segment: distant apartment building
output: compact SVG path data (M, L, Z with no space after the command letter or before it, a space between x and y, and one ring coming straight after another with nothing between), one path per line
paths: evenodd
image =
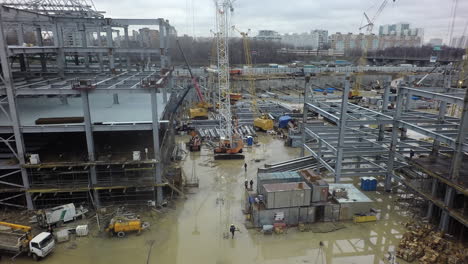
M443 43L443 39L439 38L433 38L429 40L428 44L432 46L441 46Z
M460 37L455 37L450 41L449 46L456 48L464 48L468 47L468 38L466 36L462 36Z
M374 34L366 35L362 33L360 34L354 34L350 33L346 34L342 34L339 32L331 35L330 38L331 49L339 51L345 51L359 49L363 49L367 47L368 50L377 50L379 47L379 37Z
M387 42L392 41L396 39L405 39L405 37L410 37L406 39L409 39L412 41L417 38L412 38L414 37L418 37L420 41L419 46L421 46L423 42L424 36L424 29L422 28L412 28L410 24L402 22L402 23L382 25L379 28L379 36L381 37L385 37L390 36L392 37L387 38Z
M282 38L281 39L281 35L277 32L272 30L260 30L257 36L256 36L253 38L257 40L270 41L276 41L280 42Z
M299 33L288 34L284 34L281 39L281 42L284 44L290 45L296 48L323 49L328 42L328 30L312 30L314 31L297 34Z

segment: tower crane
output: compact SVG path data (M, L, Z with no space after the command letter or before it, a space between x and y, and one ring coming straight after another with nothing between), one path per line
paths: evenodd
M374 15L371 19L364 11L364 16L367 22L367 24L359 28L360 31L365 28L367 35L372 34L373 26L374 28L374 23L378 17L382 12L388 4L389 0L383 0L383 1ZM348 98L354 101L354 103L358 102L362 97L360 91L361 86L362 82L362 73L358 72L356 75L356 79L353 87L349 93ZM362 66L366 65L366 59L368 51L368 44L369 44L367 39L364 34L365 46L364 44L362 55L359 60L358 65ZM395 2L395 0L392 1Z
M228 44L229 38L229 14L234 11L231 0L214 0L216 11L216 31L218 68L217 72L218 76L219 98L219 125L221 134L224 134L220 138L219 146L214 149L214 159L244 159L244 155L241 155L243 147L243 139L238 135L233 133L233 129L231 107L230 99L229 62L229 48Z
M256 93L255 80L251 71L246 75L249 87L249 91L251 98L252 107L252 111L254 114L255 119L254 120L254 129L259 130L267 131L273 129L273 121L267 115L261 114L259 109L257 105L257 98ZM238 32L242 37L244 51L245 57L245 64L248 68L252 68L252 61L251 56L250 41L249 37L250 29L246 32L242 32L234 26L232 28Z

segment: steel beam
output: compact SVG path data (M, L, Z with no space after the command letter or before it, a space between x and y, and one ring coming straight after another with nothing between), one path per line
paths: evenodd
M337 160L335 166L335 183L339 183L341 178L344 147L344 140L346 129L346 123L348 116L347 110L348 108L348 96L350 88L350 76L351 75L347 74L344 87L342 98L342 105L340 113L339 121L338 125L339 129L338 141L337 150Z
M161 158L160 149L159 123L159 117L157 107L158 106L157 99L156 89L151 89L151 99L152 119L153 141L154 152L155 154L155 159L157 163L155 167L154 166L155 172L155 180L156 184L162 184L162 176L163 168L162 170L163 163ZM162 187L159 186L155 188L155 196L156 204L161 205L163 200Z
M3 76L3 81L5 85L7 98L14 135L19 164L24 166L25 162L25 148L22 134L20 128L20 124L18 116L14 91L15 90L12 75L11 69L9 63L9 59L7 55L6 38L4 34L5 32L2 20L4 13L4 9L0 6L0 57L1 65ZM26 190L29 189L29 180L26 169L21 168L21 173L23 185ZM31 196L32 195L25 193L26 198L27 208L30 210L34 209Z

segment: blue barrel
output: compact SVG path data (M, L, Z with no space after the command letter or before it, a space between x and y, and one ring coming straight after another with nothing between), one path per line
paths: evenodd
M252 146L253 144L253 137L249 136L247 138L247 144L248 146Z

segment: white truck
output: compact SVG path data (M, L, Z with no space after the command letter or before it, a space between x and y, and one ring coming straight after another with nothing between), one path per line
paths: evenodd
M55 249L55 241L53 235L48 232L43 232L32 238L31 231L31 227L8 223L4 222L0 222L1 229L0 230L0 252L3 254L14 254L13 258L24 253L32 257L36 261L49 255Z
M41 227L46 228L52 225L59 226L66 222L72 221L83 215L89 211L83 207L75 208L75 204L71 203L67 204L48 209L40 210L37 211L35 217L34 215L31 222L37 222Z

